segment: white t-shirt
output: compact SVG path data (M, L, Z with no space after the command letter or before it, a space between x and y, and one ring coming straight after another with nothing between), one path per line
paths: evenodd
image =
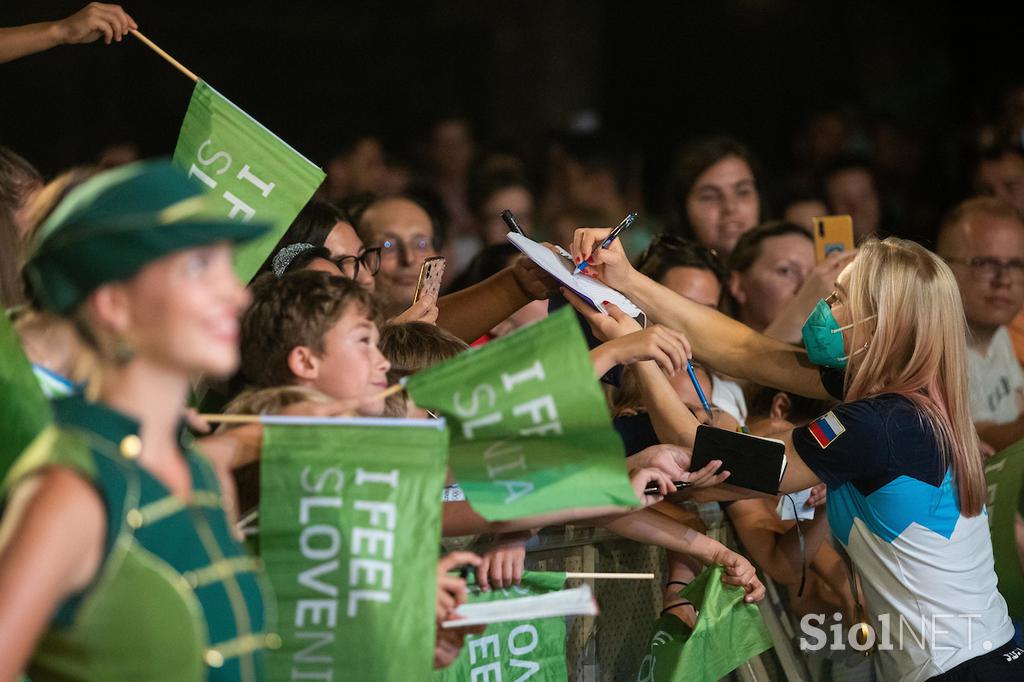
M998 329L992 339L986 355L968 346L967 352L971 409L974 422L1008 423L1016 420L1021 412L1021 397L1024 393L1024 374L1016 357L1007 329L1004 325Z

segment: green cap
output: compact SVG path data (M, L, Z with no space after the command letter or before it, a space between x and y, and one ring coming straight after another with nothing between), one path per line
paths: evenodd
M240 243L261 236L269 230L269 225L230 219L227 215L227 204L166 160L139 162L101 173L79 185L58 205L40 228L32 252L24 269L25 277L39 306L59 314L69 314L93 291L104 283L129 279L147 264L179 250L226 241Z

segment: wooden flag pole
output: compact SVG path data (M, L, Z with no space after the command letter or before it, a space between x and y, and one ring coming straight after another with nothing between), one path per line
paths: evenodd
M261 422L263 415L247 414L226 414L205 413L197 415L199 418L211 423L241 424ZM362 402L372 402L380 400L401 392L405 388L400 384L395 384Z
M199 82L199 77L188 69L145 36L136 30L130 30L130 33L146 45L169 63L194 82Z
M630 580L653 580L656 574L650 573L597 573L575 572L570 572L565 574L567 579L607 579Z

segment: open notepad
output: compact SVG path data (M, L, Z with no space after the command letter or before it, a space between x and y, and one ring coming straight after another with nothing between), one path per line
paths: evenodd
M574 274L575 266L570 255L558 247L560 254L556 254L546 247L520 234L510 232L507 236L508 240L527 257L564 285L585 300L593 307L603 313L608 312L602 303L606 301L617 306L628 315L635 318L643 314L642 310L620 292L585 274Z
M498 601L471 603L464 603L456 609L455 613L459 618L446 621L442 624L444 628L457 628L475 625L574 615L594 616L598 614L598 608L588 584L580 587L551 592L545 594Z

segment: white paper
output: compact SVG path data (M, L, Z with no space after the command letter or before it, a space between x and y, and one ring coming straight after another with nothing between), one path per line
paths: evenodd
M815 507L806 507L806 503L811 494L811 488L810 488L780 496L777 510L782 520L810 520L814 518L815 514ZM794 516L794 502L796 507L796 516Z
M459 606L454 613L461 618L445 621L442 626L448 629L475 625L573 615L595 616L599 613L589 585L582 585L581 587L552 592L544 594L491 602L465 603Z
M601 313L608 313L602 302L607 301L617 306L628 315L635 318L643 314L642 310L620 292L585 274L574 274L575 266L569 254L558 246L561 256L554 253L544 246L518 233L509 232L507 238L516 248L565 286L573 291Z

